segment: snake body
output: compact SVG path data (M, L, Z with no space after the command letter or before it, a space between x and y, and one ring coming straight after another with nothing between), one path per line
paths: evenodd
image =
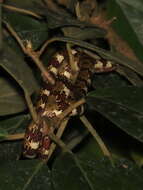
M81 53L73 49L72 53L74 65L76 69L76 81L75 78L75 74L71 69L69 62L69 57L67 51L58 52L52 57L47 69L55 79L55 84L50 84L48 81L44 80L37 104L36 109L38 115L38 119L37 123L32 122L27 128L25 135L23 153L25 157L31 158L38 157L44 159L46 159L48 155L51 142L50 138L48 136L49 131L53 131L59 127L60 123L57 119L63 111L67 109L70 105L74 103L87 94L89 86L91 85L91 80L94 73L99 72L107 72L113 70L113 67L110 61L104 60L105 59L97 60L91 58L84 53ZM83 112L83 106L81 106L73 110L69 115L69 117L74 116ZM53 124L55 122L50 122L52 121L56 121L54 127ZM47 128L47 122L50 123ZM45 120L47 121L45 124Z

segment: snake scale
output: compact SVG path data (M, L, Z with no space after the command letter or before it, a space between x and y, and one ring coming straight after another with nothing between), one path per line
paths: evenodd
M59 127L60 123L57 118L65 110L71 105L86 95L91 84L91 80L94 73L113 71L113 66L111 62L102 58L98 60L93 59L84 53L79 52L78 50L72 49L71 51L73 58L74 65L76 70L76 81L75 78L75 73L72 72L69 62L69 58L67 50L62 51L62 50L54 54L49 62L47 69L56 81L54 85L45 80L44 79L43 84L37 103L36 110L38 115L38 119L37 123L32 122L27 128L26 130L23 148L23 154L25 157L32 158L37 157L45 160L48 156L51 141L48 135L49 131L53 131ZM72 110L68 117L74 116L83 113L84 110L83 106L81 106ZM55 126L50 125L50 121L55 121ZM45 120L48 121L49 125L46 125Z

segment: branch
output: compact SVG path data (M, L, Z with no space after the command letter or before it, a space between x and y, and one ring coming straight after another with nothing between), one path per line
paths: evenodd
M3 140L2 138L2 141L8 141L19 140L23 139L25 134L23 133L19 133L17 134L10 135L6 136Z
M89 122L85 116L81 116L80 119L84 125L92 135L95 139L99 145L104 155L108 157L110 160L113 165L113 160L111 154L104 143L100 136L99 136L97 132L93 127L90 122Z
M60 139L67 125L69 119L67 119L63 121L60 126L56 134L57 138L59 138ZM56 144L53 142L50 147L48 157L46 160L46 162L48 162L56 148Z
M33 51L31 42L27 42L27 47L25 47L23 43L22 42L22 41L18 35L11 26L10 24L9 24L5 21L3 21L3 22L8 30L16 40L25 54L32 58L32 59L37 66L40 70L45 78L52 84L55 84L55 81L53 77L46 69L41 61L40 61L38 53L37 53Z
M26 101L30 112L33 119L35 123L37 123L38 117L37 112L36 112L34 107L30 96L29 93L28 94L25 90L24 92Z
M38 19L42 19L42 16L39 15L31 11L19 8L14 7L9 5L3 4L2 3L2 7L10 10L13 11L17 12L31 16L32 16Z
M58 118L59 120L63 120L64 118L72 112L72 110L76 108L85 103L85 99L83 98L81 99L80 100L76 102L71 104L67 109L60 114Z

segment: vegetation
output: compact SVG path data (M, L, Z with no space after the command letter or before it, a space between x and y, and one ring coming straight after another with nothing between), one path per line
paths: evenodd
M143 2L140 0L69 0L27 0L23 1L15 0L6 0L0 2L0 55L1 59L0 64L0 157L0 190L25 190L29 189L38 190L61 190L65 189L74 190L78 190L82 188L85 190L113 190L117 189L130 190L143 190L143 173L142 169L143 161L143 103L142 99L143 89L143 64L142 49L143 43L142 36L143 30L142 26L143 8ZM52 142L50 149L50 153L46 159L40 159L37 157L33 159L26 158L23 154L23 141L27 128L31 121L37 122L39 114L36 110L37 102L38 97L43 84L43 79L53 83L53 79L49 73L48 66L55 53L62 50L67 51L69 59L69 63L74 72L75 67L73 60L72 49L76 49L77 53L86 54L93 63L99 60L111 64L111 69L107 68L105 64L91 77L92 81L88 92L85 96L78 99L65 110L63 112L60 117L60 127L53 132L53 129L48 135ZM69 113L76 108L84 104L84 113L70 118ZM52 127L58 120L53 120L49 122Z

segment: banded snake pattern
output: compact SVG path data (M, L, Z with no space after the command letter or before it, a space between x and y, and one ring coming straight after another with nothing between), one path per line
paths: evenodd
M91 84L92 77L94 73L113 71L114 67L111 62L102 58L100 60L96 60L90 57L84 53L82 53L75 49L72 49L71 52L73 56L73 60L76 68L76 81L74 78L75 73L72 72L69 62L69 58L68 54L66 50L55 53L51 59L48 65L47 69L55 79L55 84L53 85L44 79L42 88L40 92L39 98L37 103L36 110L39 118L37 123L32 122L27 128L26 130L23 148L23 155L29 158L33 158L37 157L42 159L46 159L49 153L49 149L50 147L51 141L48 135L49 131L55 131L59 126L61 122L55 122L55 126L50 126L50 121L55 119L65 110L72 104L77 101L82 97L86 95ZM81 106L71 111L68 117L74 116L80 114L84 113L84 108L85 107ZM49 122L49 127L45 123L45 119Z

